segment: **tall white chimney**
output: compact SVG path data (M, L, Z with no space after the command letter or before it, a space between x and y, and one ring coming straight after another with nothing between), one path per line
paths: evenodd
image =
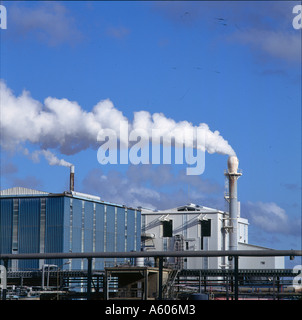
M229 183L229 226L228 224L229 230L229 250L237 250L238 242L237 234L238 224L238 211L237 188L237 179L243 174L238 172L238 168L239 162L237 156L230 156L228 159L228 171L224 174L227 176Z

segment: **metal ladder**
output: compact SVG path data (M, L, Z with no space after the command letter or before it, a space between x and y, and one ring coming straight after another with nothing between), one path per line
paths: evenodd
M175 239L174 244L174 251L183 251L184 249L184 239L183 235L175 235L174 238ZM175 268L178 269L183 269L184 262L183 257L175 257Z
M163 287L163 297L168 298L172 297L174 289L174 284L177 277L180 271L180 269L173 269L169 274L168 279L167 281Z

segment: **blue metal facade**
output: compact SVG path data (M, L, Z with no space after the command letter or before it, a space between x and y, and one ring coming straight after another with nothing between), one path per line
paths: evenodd
M39 253L39 242L40 220L40 200L35 198L29 198L27 199L20 199L19 204L18 227L18 253ZM39 262L36 260L19 260L19 267L21 270L26 269L37 269L39 266Z
M13 199L1 199L0 208L0 252L7 253L11 253L12 251L12 234L13 214Z
M57 197L53 198L49 197L51 198L46 198L46 208L45 231L45 245L44 252L47 253L59 252L63 252L63 240L64 230L63 226L64 208L63 204L64 204L64 197ZM64 263L61 259L48 259L44 262L47 264L54 264L60 266Z
M63 195L19 196L1 196L0 225L0 253L30 253L79 252L113 252L140 251L141 223L141 212L138 210L108 203L62 194ZM38 269L43 264L54 264L64 269L86 269L86 259L72 259L71 263L61 259L50 259L45 261L31 260L21 260L8 266L18 270ZM122 263L125 259L93 259L93 269L103 270L105 266L111 266Z

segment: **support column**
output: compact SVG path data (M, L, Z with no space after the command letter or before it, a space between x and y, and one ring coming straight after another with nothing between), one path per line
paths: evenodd
M238 276L239 276L238 261L239 257L237 256L235 256L234 259L235 260L234 265L235 281L235 300L238 300L238 279L239 281Z
M90 300L91 298L91 289L92 273L92 258L87 258L88 262L87 279L87 300Z
M162 292L163 276L163 259L161 256L159 259L159 294L158 299L161 300L162 300Z
M201 270L199 270L199 293L201 293Z
M144 300L148 300L148 269L145 270L144 285Z

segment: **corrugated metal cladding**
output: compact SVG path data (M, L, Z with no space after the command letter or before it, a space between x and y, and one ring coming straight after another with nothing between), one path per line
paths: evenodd
M13 208L13 199L1 199L0 214L0 252L5 253L11 253L12 251L12 236Z
M63 252L63 231L64 201L64 197L57 197L55 198L46 198L45 209L46 209L45 224L45 228L44 243L45 247L44 252L47 253L59 252ZM44 262L47 264L53 264L61 266L62 262L62 259L48 259Z
M32 199L21 199L19 205L18 230L18 253L38 253L39 251L40 212L40 199ZM19 268L23 270L31 268L36 269L39 267L39 262L36 260L19 260Z
M28 253L81 252L115 252L140 251L141 223L141 214L140 210L131 209L126 207L62 195L57 196L45 195L38 195L25 196L1 196L0 227L0 249L2 253ZM27 260L14 261L9 267L19 270L36 269L41 268L42 264L54 264L65 269L84 269L88 266L85 259L73 259L68 265L66 259L50 259L45 261ZM100 270L107 266L123 263L126 259L93 259L93 267Z
M48 195L49 193L32 189L21 187L14 187L12 188L11 188L3 190L0 191L0 196L10 196L27 195L39 195L43 194Z

